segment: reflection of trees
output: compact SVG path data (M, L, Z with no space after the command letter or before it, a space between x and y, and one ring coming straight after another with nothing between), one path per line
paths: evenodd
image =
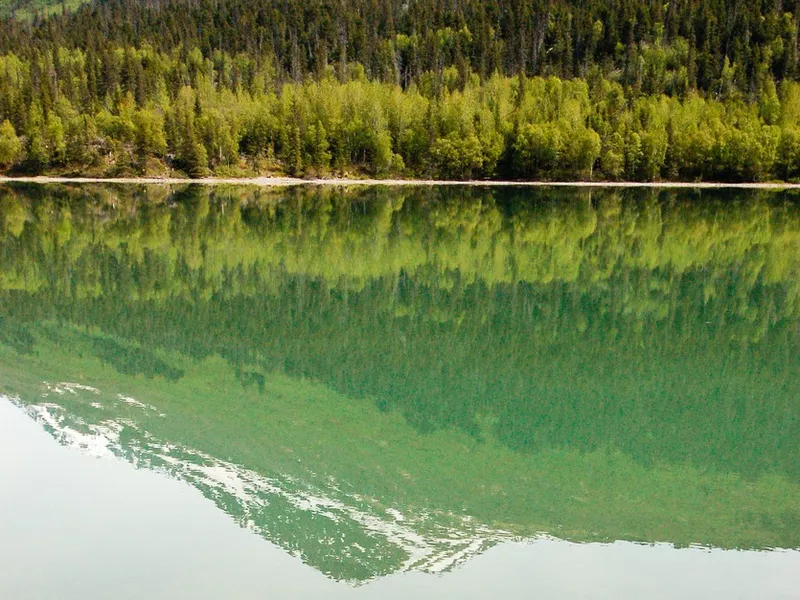
M0 200L2 315L16 321L59 317L142 343L200 357L219 353L238 367L244 384L275 368L318 379L347 394L372 397L385 410L399 410L420 430L456 426L479 436L493 434L519 450L562 445L588 450L613 445L644 462L675 461L752 473L773 469L798 475L798 385L800 265L800 206L787 194L714 192L688 193L442 189L274 191L188 187L169 194L148 189L8 189Z
M4 287L34 290L41 286L65 285L57 266L69 266L70 296L99 295L104 264L125 264L135 275L133 290L141 297L164 298L202 293L247 294L250 278L267 279L269 269L279 266L288 273L324 277L333 286L357 289L372 277L407 274L445 288L453 270L467 281L481 280L489 284L522 282L547 284L553 281L575 282L580 289L589 291L622 271L669 272L672 277L694 270L703 271L709 296L715 295L715 279L735 267L749 290L759 281L789 284L797 279L800 226L797 205L784 195L707 192L690 200L675 192L644 192L646 198L636 199L639 192L525 190L415 189L394 192L384 188L354 193L330 189L270 191L244 188L210 189L187 187L168 194L161 188L72 190L65 188L6 188L0 199L0 220L4 233L2 274Z

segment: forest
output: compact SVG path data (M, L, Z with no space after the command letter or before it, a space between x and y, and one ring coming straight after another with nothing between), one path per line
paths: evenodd
M793 181L800 178L800 99L797 3L731 0L579 2L563 0L444 1L284 0L116 0L58 7L38 2L0 5L0 158L0 171L13 174L60 174L106 176L243 176L267 175L473 179L651 181Z

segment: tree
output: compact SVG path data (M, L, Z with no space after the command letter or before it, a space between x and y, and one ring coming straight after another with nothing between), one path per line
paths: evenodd
M19 157L22 149L22 144L12 124L6 118L0 126L0 166L7 168L13 165Z
M90 164L96 161L98 157L96 148L98 140L98 132L95 119L91 116L85 114L81 115L76 114L72 119L68 119L65 130L65 160L68 165L81 165Z
M483 162L480 142L475 133L465 138L452 134L445 138L438 139L431 148L431 160L437 176L449 179L469 179L473 177L475 172L481 169Z
M319 171L323 172L327 170L330 164L331 158L331 154L329 150L329 145L327 137L327 133L322 123L319 119L316 123L309 126L307 132L307 148L308 162Z
M51 161L59 164L63 163L65 159L66 145L65 131L62 119L56 114L51 111L46 120L46 144L50 157Z
M559 162L564 146L559 128L554 124L537 124L525 124L520 128L513 146L515 171L517 175L524 177L538 177L546 174L551 175Z
M625 170L625 177L630 180L635 180L639 172L639 167L642 161L643 157L642 140L638 133L632 132L627 137L624 148Z
M199 178L208 175L208 156L205 148L196 137L192 129L185 137L180 157L180 159L188 176L195 178Z
M289 174L296 176L300 176L303 172L302 149L301 133L299 124L295 124L289 125L286 139L287 141L285 148L285 159L288 169Z
M600 165L603 172L610 180L619 180L622 176L624 172L624 156L610 147L603 152L601 158Z
M786 127L781 130L781 135L777 155L777 161L781 171L781 175L787 180L796 177L800 171L800 129L796 127Z
M29 107L27 123L27 135L28 139L27 156L27 161L29 166L37 170L42 169L48 166L50 161L50 155L47 144L46 136L46 123L40 102L33 102Z
M770 76L765 83L760 95L759 102L759 110L762 120L768 125L773 125L777 123L780 117L781 111L781 105L774 81Z
M641 159L640 168L643 176L646 180L651 181L657 180L660 176L661 169L664 165L667 151L668 136L666 131L662 129L654 129L641 133Z
M600 136L595 131L590 128L580 128L570 132L565 145L565 149L563 160L565 167L570 168L577 176L586 177L591 180L595 163L600 156L601 144Z
M153 155L156 156L163 156L167 151L167 143L164 128L164 117L159 111L152 109L143 109L136 111L133 115L133 123L135 134L135 141L137 150L142 157Z

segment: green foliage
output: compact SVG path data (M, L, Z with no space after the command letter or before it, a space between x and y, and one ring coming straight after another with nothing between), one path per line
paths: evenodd
M796 127L786 127L781 130L781 135L777 153L777 160L781 174L787 180L797 177L800 172L800 128Z
M155 164L197 176L208 173L318 174L455 178L755 181L796 176L792 128L800 127L800 96L796 7L750 2L731 11L728 3L681 2L677 3L543 1L526 2L465 0L434 7L430 0L411 3L305 2L303 6L276 0L199 0L188 6L181 0L152 3L118 0L102 10L88 7L64 14L47 0L21 0L11 4L0 1L0 12L21 18L0 19L0 122L8 120L23 143L17 160L27 171L102 174Z
M164 119L161 113L152 109L143 109L136 111L133 115L133 124L135 141L138 152L143 156L162 156L166 153L168 148L164 129Z
M204 146L196 138L191 131L185 138L178 157L179 160L189 176L194 178L203 177L209 173L208 166L208 155Z
M483 162L480 143L476 135L472 134L462 137L452 132L447 137L438 139L433 143L430 152L434 172L440 177L452 179L470 179L481 169Z
M605 148L602 152L600 162L600 166L603 173L612 180L617 180L622 178L625 170L625 146L623 138L620 134L615 132L606 142Z
M22 149L22 144L12 124L6 119L0 126L0 164L6 168L14 164L19 157Z
M565 165L571 172L575 173L580 177L585 177L592 178L593 166L599 157L601 148L601 140L598 134L590 128L576 128L571 131L565 145L564 158Z
M522 126L514 143L514 154L518 173L525 177L537 178L556 169L564 147L560 131L556 125L551 123L545 124L529 123Z
M185 68L173 85L194 84L208 75L210 65L224 69L223 85L251 92L265 89L263 75L286 82L335 73L342 82L370 80L416 86L433 95L462 88L474 73L485 79L495 74L535 76L554 75L566 79L595 71L641 94L683 96L693 87L728 99L762 89L766 80L797 78L797 6L790 3L747 3L683 1L671 3L622 0L611 3L599 0L522 1L502 0L488 5L481 0L438 3L431 0L366 4L359 0L286 2L282 0L199 0L188 6L183 0L149 3L136 0L118 0L102 11L89 6L70 13L82 0L0 0L0 17L17 16L0 20L0 51L50 51L57 44L69 49L92 48L103 65L114 54L112 70L101 70L93 76L103 96L119 84L138 97L152 83L134 56L148 48L180 55ZM227 56L219 59L203 54L217 51ZM117 50L132 44L138 51ZM59 71L63 62L50 61Z
M0 163L6 170L16 162L29 171L107 174L145 170L152 164L179 169L191 177L220 173L429 177L453 179L561 179L757 181L798 176L793 136L800 123L800 85L784 79L778 87L770 73L762 73L759 92L748 101L741 92L705 94L677 84L667 73L675 57L669 52L657 59L660 83L645 91L605 76L598 67L587 72L586 78L481 76L467 69L449 68L440 77L435 70L403 87L390 82L370 81L358 63L348 63L347 77L339 82L331 69L324 69L317 79L278 80L274 68L245 54L229 55L217 49L206 55L196 47L183 53L160 51L149 45L106 48L104 54L62 47L53 52L0 55L0 118L9 123L23 146L13 160ZM465 43L469 35L442 30L442 48L451 49ZM57 77L42 79L44 72L57 72ZM731 77L738 77L736 67L730 64ZM648 52L663 52L656 44Z

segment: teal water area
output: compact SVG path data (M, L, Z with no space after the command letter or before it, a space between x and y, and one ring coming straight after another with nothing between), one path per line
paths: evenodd
M800 586L800 258L800 195L778 191L452 187L288 188L173 186L5 185L0 197L0 565L0 589L14 590L12 597L89 597L106 586L130 586L130 597L184 597L180 580L204 581L189 597L254 597L271 591L299 597L484 597L502 585L507 597L530 597L531 590L560 597L790 597ZM68 567L80 557L95 562L91 572Z

